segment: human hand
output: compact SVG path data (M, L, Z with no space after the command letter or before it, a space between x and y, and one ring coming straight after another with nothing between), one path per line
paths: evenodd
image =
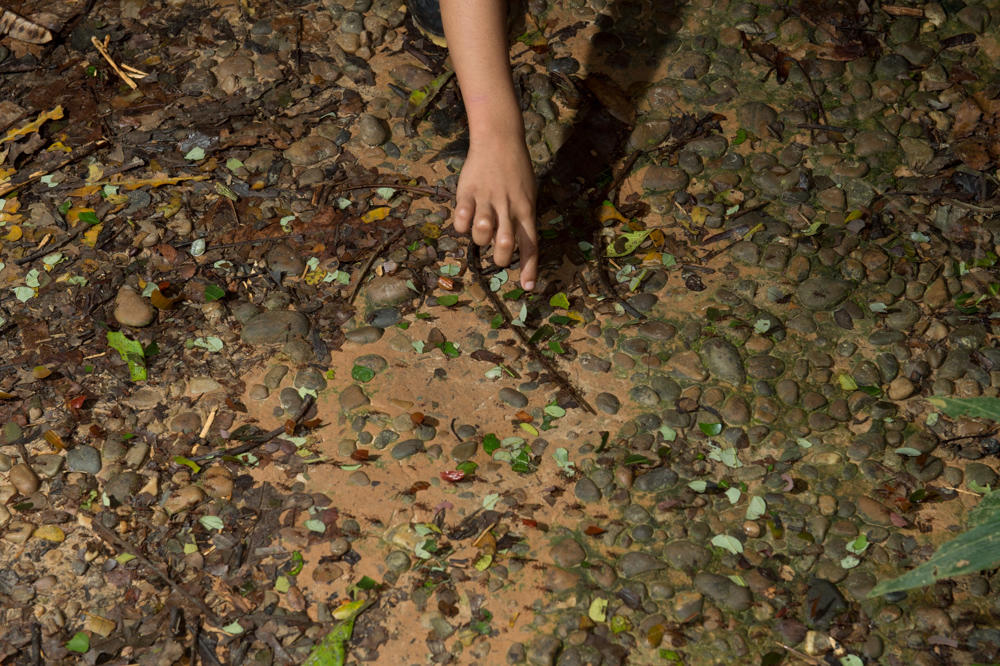
M509 265L515 246L520 252L520 284L527 291L533 290L538 271L538 247L535 220L536 183L530 159L522 135L515 134L509 139L494 137L471 145L466 161L459 178L453 222L455 229L461 233L471 233L473 241L483 247L492 241L494 246L493 261L500 266Z

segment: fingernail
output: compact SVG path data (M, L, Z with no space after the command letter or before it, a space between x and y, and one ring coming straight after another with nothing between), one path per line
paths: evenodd
M530 291L534 289L535 283L532 281L528 281L523 283L523 288L528 291Z

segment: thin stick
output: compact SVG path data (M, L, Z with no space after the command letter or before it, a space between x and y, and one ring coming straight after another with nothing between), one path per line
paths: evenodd
M367 274L378 257L405 233L405 228L398 230L383 242L369 258L362 268L357 281L352 290L347 304L352 305L356 298Z
M189 458L195 462L202 462L211 460L222 457L234 457L253 450L269 442L286 431L285 426L281 426L268 432L254 440L233 448L219 450L196 456ZM314 399L311 395L307 395L299 411L292 420L295 425L297 425L313 405Z
M207 606L203 600L195 597L174 581L159 567L143 555L140 549L103 526L96 521L92 521L90 527L96 534L119 551L134 555L136 560L168 584L173 591L186 600L205 615L212 624L219 627L223 626L221 619Z
M362 189L375 189L388 188L407 191L432 197L448 198L454 199L455 195L451 190L439 186L429 187L413 186L395 183L374 183L370 184L343 186L328 195L339 195L346 192Z
M110 36L106 35L103 43L94 36L91 37L91 43L110 65L117 75L132 89L136 90L138 87L133 78L144 78L147 74L131 67L136 73L127 73L120 68L111 57L107 49L109 44Z
M593 247L595 255L595 268L600 283L605 292L613 298L625 311L630 316L635 319L644 320L648 318L620 296L615 288L612 284L607 269L607 261L604 246L604 242L602 233L603 227L598 225L594 232L593 239Z
M87 157L101 147L107 144L107 140L102 139L87 144L81 148L79 153L62 161L48 170L34 173L24 180L16 183L9 183L0 187L0 197L36 181L49 174L59 170L69 165Z
M469 248L467 263L469 269L487 295L491 303L504 319L506 323L514 332L532 357L550 372L557 384L566 389L583 409L592 414L597 414L594 409L575 386L569 381L549 359L542 355L536 346L530 342L529 338L521 327L513 326L510 314L506 307L489 287L482 270L479 246L474 243Z

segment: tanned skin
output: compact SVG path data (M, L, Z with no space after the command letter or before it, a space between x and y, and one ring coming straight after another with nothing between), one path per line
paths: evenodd
M535 222L536 183L525 140L523 122L512 79L506 34L506 2L502 0L441 0L440 4L447 43L466 107L470 132L470 149L459 179L453 223L459 233L471 233L473 241L483 247L493 242L495 263L500 266L508 266L516 247L520 252L520 285L528 291L534 288L538 272L538 246Z

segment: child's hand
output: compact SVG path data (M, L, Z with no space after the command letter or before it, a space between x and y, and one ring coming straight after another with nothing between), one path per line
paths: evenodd
M473 241L481 246L494 242L494 262L500 266L508 266L516 246L520 253L520 283L525 290L533 290L538 270L538 248L534 212L536 188L532 166L521 134L515 135L508 140L493 137L472 145L459 178L454 217L454 228L461 233L471 232Z

